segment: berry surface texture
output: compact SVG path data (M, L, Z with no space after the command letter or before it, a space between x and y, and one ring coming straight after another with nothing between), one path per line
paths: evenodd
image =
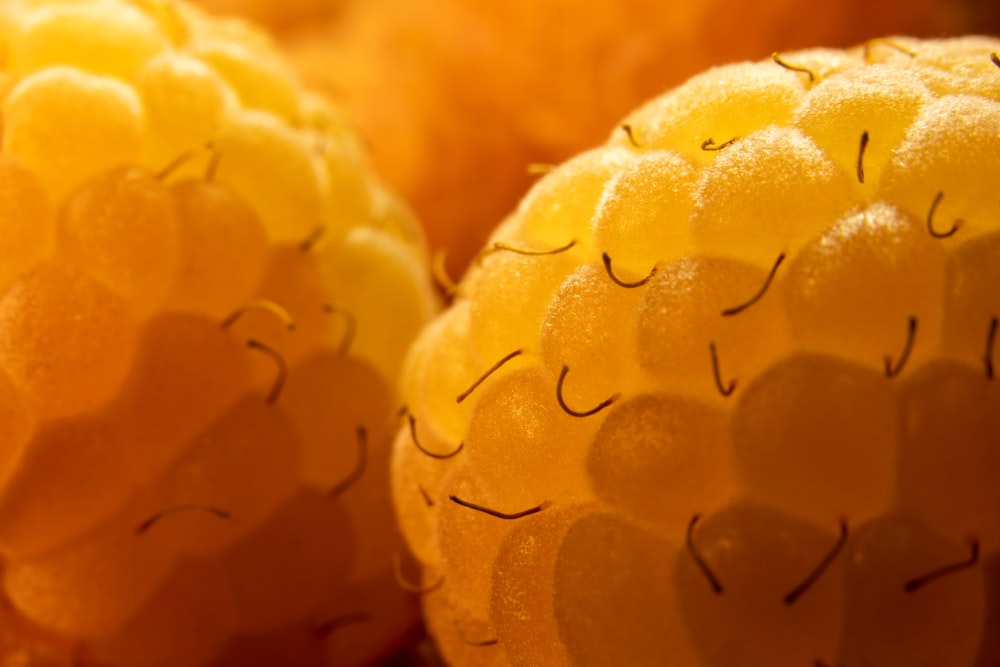
M419 608L393 575L393 554L403 551L389 499L388 461L399 400L395 384L406 348L435 309L422 234L405 207L373 175L358 137L337 111L303 88L268 37L240 21L211 19L186 4L153 0L3 1L0 5L2 148L0 162L0 664L6 667L311 667L372 664L406 636L417 620Z
M981 36L929 41L891 36L845 50L803 50L711 69L627 115L603 146L581 154L541 176L452 290L452 305L420 335L406 359L401 386L409 414L397 432L392 468L393 499L409 546L424 567L419 584L430 631L452 667L990 667L1000 664L1000 68L1000 40Z

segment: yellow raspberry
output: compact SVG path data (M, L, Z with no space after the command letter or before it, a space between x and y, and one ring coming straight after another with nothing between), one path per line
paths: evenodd
M0 518L0 662L6 665L100 665L130 667L365 664L392 649L414 623L417 607L393 576L393 555L401 550L388 497L388 466L398 373L406 348L434 309L421 233L407 210L375 178L355 133L338 112L302 86L265 36L244 23L212 20L182 3L156 0L8 1L0 7L3 149L0 155Z
M397 433L393 464L393 495L405 535L422 564L423 601L429 626L450 665L465 666L892 667L978 667L1000 663L1000 197L1000 39L980 37L933 41L894 36L848 50L808 50L710 70L631 113L604 146L579 155L541 178L488 244L457 288L455 302L413 344L403 376L404 397L413 418Z

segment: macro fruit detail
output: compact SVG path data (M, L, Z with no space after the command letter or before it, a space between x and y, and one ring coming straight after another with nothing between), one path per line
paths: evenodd
M411 549L423 564L424 606L432 632L451 665L576 665L983 667L1000 662L1000 333L1000 40L976 37L933 41L899 37L873 40L852 50L809 50L712 69L631 113L603 146L576 157L542 177L494 236L454 291L454 303L417 339L406 361L402 387L411 418L397 433L392 470L395 505Z
M394 530L387 475L398 371L406 348L435 308L421 233L406 208L375 179L358 136L333 107L305 90L265 36L242 22L210 19L186 4L155 0L10 1L0 4L2 147L0 154L0 559L0 660L3 664L179 667L265 664L362 665L389 651L416 621L416 605L394 580L391 557L403 547Z

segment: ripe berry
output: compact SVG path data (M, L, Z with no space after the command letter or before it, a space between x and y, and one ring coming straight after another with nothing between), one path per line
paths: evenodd
M141 667L364 664L389 651L414 623L415 605L393 580L393 553L399 551L388 496L388 459L396 380L405 349L434 308L420 232L405 209L373 176L356 135L338 112L304 89L267 39L244 23L211 20L185 4L155 0L6 3L1 11L3 150L0 154L0 538L0 663Z
M457 289L455 303L413 344L404 373L404 396L414 419L396 435L392 489L404 533L423 565L427 622L452 665L674 665L691 667L844 665L979 667L1000 661L1000 381L996 377L1000 305L1000 202L994 188L1000 168L1000 39L970 37L951 40L877 39L855 49L800 51L710 70L629 115L604 146L575 157L541 179L492 239Z

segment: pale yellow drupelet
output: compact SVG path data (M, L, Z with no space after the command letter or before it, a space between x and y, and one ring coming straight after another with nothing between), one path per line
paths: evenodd
M684 667L984 667L1000 663L1000 377L1000 333L1000 39L919 40L881 39L848 51L811 50L710 70L629 115L604 146L578 156L542 178L503 225L457 288L454 304L415 342L404 371L404 397L415 419L398 432L393 461L393 497L409 544L423 563L424 604L430 627L450 665L465 666Z
M415 606L393 579L392 558L400 549L388 497L388 460L398 372L406 348L434 308L421 233L407 211L374 177L356 134L333 108L305 90L265 36L243 23L212 20L180 2L155 0L6 0L0 4L0 110L3 120L0 199L0 664L136 667L365 664L388 651L416 621Z

